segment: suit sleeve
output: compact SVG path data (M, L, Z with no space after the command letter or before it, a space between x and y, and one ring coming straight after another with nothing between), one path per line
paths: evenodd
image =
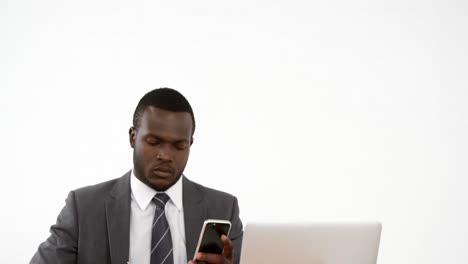
M234 264L238 264L240 263L240 259L242 247L243 231L243 227L242 222L239 217L239 208L237 198L234 198L233 209L232 215L231 218L231 230L229 236L229 237L233 243L234 247L233 256L233 262Z
M74 192L70 192L66 200L66 204L58 216L56 224L49 229L51 234L47 240L40 245L37 251L30 261L30 264L53 264L57 263L64 264L75 264L77 259L78 224L77 217L75 196Z

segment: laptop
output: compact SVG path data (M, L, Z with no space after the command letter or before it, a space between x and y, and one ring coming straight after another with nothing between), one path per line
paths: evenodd
M377 222L339 222L275 223L248 222L245 227L240 264L257 264L261 263L282 264L288 263L327 264L376 264L380 239L381 229L381 224Z

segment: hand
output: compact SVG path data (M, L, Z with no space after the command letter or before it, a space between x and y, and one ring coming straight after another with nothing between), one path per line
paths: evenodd
M209 253L198 252L196 256L196 259L210 264L232 264L233 258L233 246L232 241L225 235L221 235L221 239L224 245L222 254L221 255ZM192 264L197 264L193 261L190 261L187 263Z

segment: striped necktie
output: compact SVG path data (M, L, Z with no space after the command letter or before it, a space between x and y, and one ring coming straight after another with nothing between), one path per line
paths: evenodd
M170 199L168 195L164 193L157 193L153 198L153 202L155 203L156 207L152 228L151 251L151 264L173 264L173 250L171 234L169 226L165 214L165 206L166 202Z

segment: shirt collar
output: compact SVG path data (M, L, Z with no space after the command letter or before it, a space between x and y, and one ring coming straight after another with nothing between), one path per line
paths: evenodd
M132 169L130 183L131 187L132 197L137 203L141 210L145 210L153 199L154 195L158 193L157 191L148 186L137 178L134 173ZM183 174L176 183L164 192L170 197L170 201L176 206L179 211L183 210L182 191L182 183L183 183L182 179L184 176Z

